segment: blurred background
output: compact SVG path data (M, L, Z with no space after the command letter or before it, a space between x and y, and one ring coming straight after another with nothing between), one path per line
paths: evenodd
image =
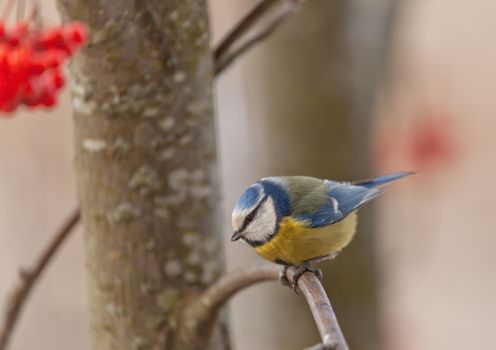
M496 111L496 49L490 44L496 32L496 2L488 0L470 2L458 0L352 1L309 0L303 9L263 44L246 55L217 80L218 141L222 167L227 265L229 270L259 260L247 246L228 243L230 210L244 187L265 175L302 174L344 180L357 179L390 171L409 170L420 172L418 176L400 182L370 208L364 210L356 241L325 271L326 287L353 349L496 349L494 330L496 307L496 255L491 203L496 187L495 147ZM67 90L58 108L47 112L29 112L0 122L0 298L2 302L17 279L18 267L30 265L62 220L76 205L70 101ZM36 349L89 349L82 234L78 232L71 237L41 280L28 303L11 344L13 350ZM260 286L243 293L231 305L235 349L298 349L316 342L314 326L302 301L278 286ZM254 1L211 0L213 42L217 42ZM53 1L43 1L44 16L54 23L58 21Z

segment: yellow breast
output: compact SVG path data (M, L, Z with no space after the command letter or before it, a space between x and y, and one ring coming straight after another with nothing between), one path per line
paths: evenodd
M285 217L280 223L279 231L275 234L269 242L255 248L256 252L265 259L272 261L281 260L292 265L299 265L306 261L314 258L326 256L338 252L348 244L352 239L354 235L357 221L357 217L356 213L352 213L344 219L334 224L318 228L307 228L300 222L290 217Z

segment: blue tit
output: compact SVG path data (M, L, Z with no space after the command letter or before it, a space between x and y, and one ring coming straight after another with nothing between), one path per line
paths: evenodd
M235 241L241 239L253 247L258 254L269 261L288 266L309 266L313 263L333 257L349 244L355 233L357 221L357 210L384 192L383 186L393 181L411 174L406 172L400 172L352 183L326 180L303 176L266 177L247 188L239 199L232 213L232 223L234 230L231 240Z

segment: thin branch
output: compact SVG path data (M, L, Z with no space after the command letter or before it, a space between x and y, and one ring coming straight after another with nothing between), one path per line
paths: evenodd
M227 274L212 285L204 292L198 301L198 306L212 310L219 310L233 295L242 290L257 283L268 281L273 281L278 279L280 270L276 265L263 264L242 268Z
M5 313L3 326L0 330L0 350L6 350L9 338L15 326L24 305L31 291L47 265L51 260L58 249L76 225L80 216L79 209L76 209L67 219L51 240L38 259L34 266L28 269L21 269L20 274L21 280L19 285L15 289L12 294Z
M205 343L205 339L210 339L220 310L231 297L238 292L250 286L260 282L277 280L279 275L279 270L276 265L263 264L239 269L224 275L184 308L180 316L181 320L178 320L178 324L181 325L177 332L176 339L176 347L185 350L202 350L206 348Z
M281 6L279 10L267 25L257 33L247 39L231 52L226 52L222 55L215 58L215 76L219 75L226 68L232 64L232 62L241 56L256 44L257 44L264 40L283 24L288 17L299 9L306 0L290 0Z
M304 273L298 280L298 288L305 298L310 308L320 334L322 341L321 349L349 350L348 346L343 335L336 317L330 302L320 281L313 273ZM294 270L288 269L287 276L289 281L293 278ZM314 347L311 349L319 349Z
M235 42L237 40L253 27L253 26L273 5L280 0L260 0L257 4L245 14L242 18L228 33L221 41L219 45L215 48L213 54L214 60L218 61L231 47Z
M208 339L220 310L234 294L256 283L279 280L280 266L264 264L240 269L227 274L208 288L203 294L185 308L182 317L185 321L179 323L184 326L179 329L178 336L181 344L180 348L189 350L200 349L205 346L204 339ZM322 339L322 343L310 349L332 350L349 350L334 313L332 307L318 278L313 273L304 273L298 280L298 289L305 298L310 308ZM287 280L292 280L295 272L291 268L287 270Z

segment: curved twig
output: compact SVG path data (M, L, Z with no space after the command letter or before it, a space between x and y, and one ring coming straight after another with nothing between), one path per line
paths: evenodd
M213 56L215 61L219 61L222 56L230 49L235 42L249 30L250 30L255 23L276 3L280 0L260 0L257 4L244 15L241 19L228 33L221 41L219 45L213 50Z
M278 12L265 27L245 40L239 47L232 50L232 52L227 52L223 55L215 59L215 75L219 75L221 73L237 59L254 46L264 40L283 24L288 17L293 13L297 11L306 0L290 0L282 6Z
M201 296L197 302L192 308L197 308L211 311L215 311L221 308L233 295L242 290L257 283L268 281L278 280L280 269L275 265L262 264L264 265L256 265L239 269L227 274L222 277L215 283L210 286Z
M314 274L306 272L298 278L298 288L305 298L311 310L322 340L322 344L310 349L324 349L349 350L330 302L319 280ZM293 269L288 269L288 280L291 280L294 273Z
M36 263L30 269L20 269L20 275L21 279L20 284L16 287L11 296L7 305L7 309L5 313L3 326L0 330L0 350L5 350L11 334L15 326L23 306L29 295L33 287L47 265L53 257L58 249L65 239L76 225L79 220L79 209L76 209L67 219L41 254Z
M239 269L224 275L184 309L182 317L186 322L181 322L182 328L179 329L178 338L182 349L194 350L204 347L204 340L209 338L220 310L234 294L254 284L266 281L274 281L279 280L280 266L264 264ZM313 273L305 272L298 280L298 289L307 301L321 336L322 344L310 348L325 350L349 350L329 300L319 280ZM287 280L292 280L295 272L291 268L287 270Z

